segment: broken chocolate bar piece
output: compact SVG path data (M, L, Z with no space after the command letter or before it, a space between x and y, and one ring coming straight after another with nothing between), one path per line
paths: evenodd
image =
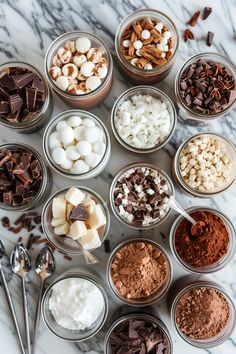
M83 205L79 205L74 207L73 207L69 216L69 219L72 220L77 220L86 221L87 217L87 213L86 209Z

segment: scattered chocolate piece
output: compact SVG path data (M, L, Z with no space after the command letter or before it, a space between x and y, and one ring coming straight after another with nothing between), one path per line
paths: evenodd
M87 213L86 209L83 205L79 205L74 207L73 207L69 216L69 219L72 220L77 220L86 221L87 217Z
M40 111L45 101L45 94L44 96L45 89L44 85L41 79L35 74L26 69L18 67L10 67L5 69L0 74L0 118L8 121L12 123L18 123L35 118Z
M184 40L185 42L189 40L193 40L194 39L194 35L189 29L185 29L184 34Z
M210 46L211 46L213 41L214 35L214 33L210 31L208 31L206 42L207 45Z
M196 11L187 23L189 25L194 27L197 23L200 13L200 11L197 11L197 13Z
M72 259L73 258L67 255L64 255L64 259L71 261Z
M204 7L202 17L203 20L205 20L209 17L212 12L212 8L210 7Z
M8 217L6 216L1 219L2 223L2 226L5 228L9 228L10 224L10 221Z
M107 238L105 241L104 239L104 249L105 253L110 253L111 249L110 246L110 242Z

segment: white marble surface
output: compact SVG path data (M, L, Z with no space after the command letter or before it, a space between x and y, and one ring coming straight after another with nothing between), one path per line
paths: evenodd
M186 1L182 0L82 0L0 0L0 61L4 62L13 59L25 60L43 70L44 55L51 41L64 32L76 29L90 31L100 36L106 41L114 56L114 36L119 23L123 17L137 8L146 7L157 8L169 15L176 24L182 36L182 32L185 28L185 23L196 10L206 5L213 7L213 12L207 21L202 21L193 30L199 40L186 43L181 40L177 61L172 72L167 79L158 86L173 98L173 81L176 71L184 60L194 54L209 50L202 38L210 30L215 32L214 45L209 49L226 55L235 62L235 49L236 43L233 38L236 33L236 4L235 0L195 0ZM82 183L93 188L107 200L110 181L115 172L128 162L143 160L137 155L132 155L122 149L114 139L110 126L110 112L115 99L129 86L126 81L120 74L115 64L113 88L104 103L91 111L98 115L105 123L110 132L112 143L112 156L106 170L97 178ZM179 122L175 133L169 144L160 152L147 156L147 160L158 164L169 173L172 156L183 138L199 131L211 131L221 133L235 141L236 137L236 129L235 110L229 115L207 127L200 128L184 125ZM86 353L90 354L103 353L103 332L90 342L75 344L66 343L60 340L47 330L41 321L40 331L38 337L36 354L65 354ZM175 354L202 354L206 352L214 354L232 354L236 352L236 335L235 331L229 340L221 346L211 350L201 350L190 346L181 340L174 332L170 322L166 298L156 307L161 318L167 325L173 338ZM176 188L177 197L184 207L195 205L209 205L224 212L236 223L235 201L236 197L236 184L229 191L212 199L204 200L190 198ZM20 353L6 303L2 287L0 287L0 354L16 354ZM226 268L209 277L224 286L236 302L236 258ZM31 135L19 135L1 126L0 135L0 142L23 142L28 143L42 152L42 132ZM19 281L12 276L6 263L7 277L16 308L21 327L23 330L23 321ZM126 236L140 234L123 227L113 217L109 237L113 245L117 244ZM39 280L32 270L28 284L28 295L30 303L30 318L32 326L34 316ZM83 259L77 257L70 261L64 259L62 255L56 252L57 268L57 275L70 267L83 265ZM144 235L163 243L160 231L167 235L175 215L173 213L166 223ZM18 236L7 233L5 229L1 229L0 234L5 243L9 255ZM53 190L73 184L70 180L60 177L53 173ZM104 277L108 254L103 253L103 248L96 253L103 259L99 267L100 275ZM69 108L54 95L54 115ZM175 280L186 273L173 260L174 274ZM113 308L117 307L113 297L109 294L111 308L107 325L113 317ZM36 248L30 254L35 261ZM24 234L22 239L27 240L28 235ZM167 241L163 242L169 252ZM0 217L6 214L0 210ZM10 215L14 219L17 215Z

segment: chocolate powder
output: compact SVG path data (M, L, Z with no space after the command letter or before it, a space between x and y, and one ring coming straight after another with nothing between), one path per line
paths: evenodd
M229 241L229 235L223 220L214 213L207 211L197 211L190 214L198 222L192 229L192 224L187 219L183 219L177 227L175 237L175 245L177 253L184 262L196 267L207 266L216 262L226 254Z
M193 339L200 340L213 338L223 331L228 322L230 313L228 301L222 293L216 289L212 288L200 287L192 290L183 295L179 301L176 308L176 322L181 332L182 332L187 336Z
M134 242L125 246L116 253L112 263L112 279L115 286L121 295L127 298L138 299L148 297L157 291L167 280L168 271L169 269L167 260L165 256L157 247L141 242Z

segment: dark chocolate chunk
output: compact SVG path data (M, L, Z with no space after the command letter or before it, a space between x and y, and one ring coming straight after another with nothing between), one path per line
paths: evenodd
M13 114L19 111L20 111L21 108L23 104L23 100L22 99L18 94L13 94L15 95L10 95L9 100L9 102L12 115Z
M214 33L210 31L208 31L206 42L208 46L211 46L213 41L214 35Z
M104 249L105 253L110 253L111 249L110 246L110 242L107 238L105 241L104 239Z
M31 111L35 108L35 107L37 92L34 88L26 88L26 105L28 110Z
M4 192L3 195L3 200L4 204L8 205L12 205L13 199L13 195L12 191L7 191L9 192Z
M32 84L32 88L36 90L41 93L44 93L45 89L44 85L40 79L35 75L34 76L33 82ZM40 96L41 98L44 96Z
M79 206L74 206L72 209L70 214L69 217L70 220L80 220L85 221L87 218L87 213L86 208L82 205L77 205Z
M203 20L205 20L209 17L212 12L212 8L210 7L204 7L202 17Z
M27 73L18 75L13 75L12 78L13 79L15 83L18 88L19 89L20 89L24 87L29 83L33 81L34 77L34 74L30 72Z
M200 11L197 11L197 13L196 11L187 23L188 24L191 26L195 26L197 23L200 13Z
M6 101L1 101L0 106L0 114L6 114L10 112L10 106L8 102Z
M10 91L14 90L15 88L16 90L16 86L14 82L10 76L6 73L3 73L3 76L1 76L0 81L0 86L1 86L9 90Z
M10 221L8 217L6 216L1 219L2 223L2 225L4 228L8 228L10 225Z

